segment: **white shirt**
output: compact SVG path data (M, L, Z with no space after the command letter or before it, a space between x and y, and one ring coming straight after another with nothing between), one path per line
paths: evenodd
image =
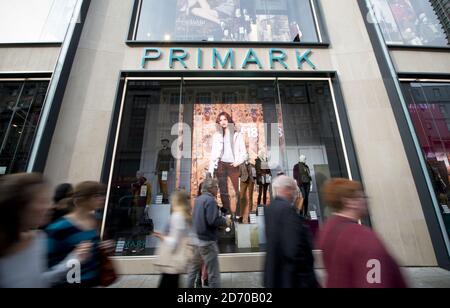
M227 163L234 163L235 160L232 148L231 139L229 130L226 130L226 132L224 138L224 147L223 151L224 151L222 156L221 161Z

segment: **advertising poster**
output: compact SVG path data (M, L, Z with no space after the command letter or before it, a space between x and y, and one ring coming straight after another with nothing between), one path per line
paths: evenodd
M296 21L289 18L288 8L286 0L261 0L253 2L238 0L178 0L176 9L175 40L200 41L291 41L297 36L302 34Z
M193 132L192 149L192 170L191 189L193 196L198 192L200 183L202 183L207 172L213 172L215 177L221 176L217 162L219 156L226 160L227 152L224 138L223 129L218 122L222 121L226 118L229 128L235 132L230 134L234 136L231 145L233 158L237 161L242 157L248 155L250 163L254 165L258 154L262 152L267 153L266 131L262 104L253 104L239 103L237 104L194 104L194 111ZM231 200L227 201L218 198L220 203L226 203L237 204L239 185L239 180L233 176L234 172L238 172L239 168L235 169L231 168L221 173L226 174L222 181L219 180L219 188L221 196L228 195ZM257 194L257 185L254 186L254 203L256 206ZM227 165L231 165L232 158ZM224 183L226 179L226 186Z

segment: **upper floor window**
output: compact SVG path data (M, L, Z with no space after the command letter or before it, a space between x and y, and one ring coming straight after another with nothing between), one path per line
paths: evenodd
M131 39L139 41L212 41L216 42L225 41L248 42L292 42L315 43L322 42L316 11L315 0L167 0L163 1L157 0L137 0L137 17Z
M448 12L442 5L441 0L437 1L433 0L371 0L373 5L375 14L379 23L387 44L398 45L428 46L433 47L445 47L450 45L450 28Z
M82 0L0 0L0 43L38 43L43 42L58 43L63 41L75 8L77 2Z

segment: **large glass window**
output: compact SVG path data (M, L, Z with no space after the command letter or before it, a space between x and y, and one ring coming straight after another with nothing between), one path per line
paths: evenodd
M249 218L250 224L237 223L231 230L220 230L219 248L222 253L257 252L265 250L265 241L263 207L271 202L271 180L281 173L297 177L299 186L305 198L304 205L308 205L306 213L316 225L325 215L319 192L323 182L332 177L348 177L330 88L327 81L225 80L197 80L173 81L128 80L111 179L105 226L105 237L117 240L116 254L124 256L153 254L160 241L150 235L146 218L151 218L156 231L165 231L170 214L169 196L176 188L189 191L193 204L207 172L211 172L219 181L218 203L226 209L226 215ZM252 183L241 181L239 167L231 164L243 163L246 158L253 168ZM232 142L226 143L227 128L234 137ZM226 128L219 125L223 121L227 122Z
M442 83L404 83L403 87L409 112L426 161L427 167L440 207L440 213L442 216L448 233L450 236L450 211L449 207L450 191L450 83L446 84Z
M166 1L154 0L139 0L139 10L137 26L133 39L141 41L208 41L269 42L318 42L319 40L315 11L312 5L315 0L186 0L170 0Z
M47 42L62 42L64 38L74 10L76 3L80 0L0 0L0 43L24 43Z
M387 44L404 45L430 46L439 47L450 45L450 39L449 18L448 14L441 14L443 12L440 1L426 0L371 0L373 4L375 14L377 19L380 24L385 40Z
M0 174L6 174L26 171L30 153L39 121L43 104L48 86L48 81L6 82L0 81Z

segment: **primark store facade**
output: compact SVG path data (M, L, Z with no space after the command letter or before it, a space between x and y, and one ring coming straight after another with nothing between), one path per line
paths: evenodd
M450 267L450 1L418 0L171 0L167 1L145 0L0 0L0 175L28 171L43 172L54 184L97 179L109 186L101 231L104 238L117 240L116 258L122 273L141 274L154 272L152 261L158 243L145 228L146 217L151 218L156 230L163 230L170 214L169 194L176 189L185 189L195 198L207 171L221 174L219 201L232 212L239 212L244 194L250 213L250 223L221 231L220 258L222 271L257 271L262 269L265 246L263 206L270 203L272 177L282 173L292 176L306 164L311 175L302 188L307 201L312 230L316 231L330 214L320 196L322 184L331 177L344 177L362 181L370 198L370 219L364 222L376 230L402 265ZM251 186L241 184L234 168L215 169L218 155L225 161L242 157L255 166L257 181ZM235 133L231 152L220 151L216 142L217 124L226 119Z

